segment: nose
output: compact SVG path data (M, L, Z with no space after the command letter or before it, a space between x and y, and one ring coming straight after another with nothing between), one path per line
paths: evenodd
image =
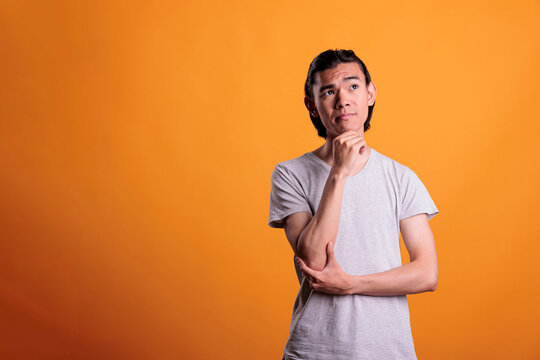
M346 94L344 92L338 91L335 98L337 100L336 101L335 105L336 109L340 109L346 106L350 106L350 100Z

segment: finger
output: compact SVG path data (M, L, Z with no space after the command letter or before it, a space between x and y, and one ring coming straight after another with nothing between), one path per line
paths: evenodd
M355 133L350 136L340 141L342 146L347 146L345 147L354 148L355 146L359 146L357 144L364 142L365 142L365 139L363 135L360 135Z
M365 139L364 138L361 138L357 139L353 140L355 141L351 141L350 146L358 149L358 151L363 147L365 147L366 143Z
M303 273L304 276L310 285L311 286L313 286L313 280L310 276L305 273Z
M320 280L316 277L309 274L304 271L302 271L303 276L308 280L308 282L312 285L320 282Z
M335 137L333 141L336 142L344 142L347 140L358 137L364 137L364 134L358 131L350 130L346 130L346 131Z
M361 155L362 155L367 151L367 147L365 142L360 146L359 153Z
M346 130L337 136L334 140L337 139L345 138L351 136L351 135L355 135L359 134L359 132L354 130Z
M314 270L310 269L303 261L303 260L298 257L296 257L296 261L302 271L311 277L312 276L314 275Z
M355 137L349 140L352 145L353 143L353 145L366 140L365 139L365 138L361 136L356 136L358 137Z
M359 138L361 139L357 139L354 143L350 143L353 145L351 145L359 154L363 154L365 152L366 148L366 142L364 138Z
M346 146L356 151L366 144L365 139L363 138L353 138L355 139L350 139L346 142Z
M347 143L348 140L354 138L355 136L355 134L351 133L349 134L343 134L337 137L333 140L333 146L339 146Z

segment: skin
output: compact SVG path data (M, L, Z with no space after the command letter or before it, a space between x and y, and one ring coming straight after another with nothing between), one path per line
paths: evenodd
M313 99L306 97L305 104L308 110L315 116L320 116L321 120L327 131L327 138L325 144L313 152L332 167L324 188L319 206L314 216L309 213L301 213L291 215L285 222L285 231L293 249L297 255L305 261L307 265L313 269L321 270L325 267L327 257L325 249L328 242L335 242L338 228L343 190L347 177L357 174L365 165L371 153L371 148L366 144L363 131L369 108L375 101L376 89L373 83L366 85L363 73L357 63L343 63L334 68L316 73L314 77L314 84L312 89ZM347 118L342 116L348 114Z
M377 296L388 296L412 294L436 290L438 281L438 267L434 239L428 223L426 213L407 218L400 221L400 227L404 241L410 256L410 262L399 267L383 272L366 275L352 275L345 273L336 261L333 251L333 243L328 243L326 250L328 257L325 267L320 271L314 270L306 266L300 258L294 257L310 283L313 290L330 294L341 295L357 294Z
M309 282L313 290L337 295L358 294L381 296L401 295L435 290L438 282L438 266L434 238L425 213L409 217L400 221L400 229L411 260L408 264L384 272L366 275L349 275L342 270L335 258L333 248L336 241L344 185L347 177L357 174L365 165L371 153L371 149L366 143L363 130L369 107L375 102L376 88L372 81L367 85L362 72L357 63L341 63L336 67L315 74L315 82L313 86L313 98L307 97L303 100L309 112L315 116L319 116L327 131L327 138L324 144L312 152L332 167L324 188L320 203L315 215L305 212L294 213L285 219L285 232L295 254L295 258ZM352 114L345 118L340 116L345 113Z

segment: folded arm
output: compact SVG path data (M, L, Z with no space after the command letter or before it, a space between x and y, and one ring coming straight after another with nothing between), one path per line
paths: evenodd
M325 247L330 242L335 243L338 229L344 185L347 177L331 170L327 179L318 208L313 216L309 213L303 212L295 213L289 216L285 220L285 232L296 256L304 260L307 265L313 269L320 270L324 268L326 261L326 254Z
M435 290L438 282L438 266L434 238L425 213L401 220L400 226L404 242L410 255L410 262L402 266L383 272L366 275L353 275L345 274L335 259L332 248L328 247L328 260L325 267L322 271L316 271L306 266L303 261L299 261L300 267L308 277L314 290L334 294L357 294L379 296L403 295Z

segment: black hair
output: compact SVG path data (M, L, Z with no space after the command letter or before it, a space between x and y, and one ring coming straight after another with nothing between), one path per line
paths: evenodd
M358 64L364 75L366 86L367 87L371 81L371 77L363 61L357 57L353 50L345 50L341 49L331 50L331 49L323 52L316 56L311 63L308 72L304 88L305 95L314 100L314 98L312 90L313 88L315 73L336 67L341 63L349 63L354 62ZM315 117L310 113L309 115L313 124L318 131L318 135L326 139L326 129L321 121L320 117ZM370 128L370 122L375 104L368 107L368 113L367 118L364 124L364 132Z

